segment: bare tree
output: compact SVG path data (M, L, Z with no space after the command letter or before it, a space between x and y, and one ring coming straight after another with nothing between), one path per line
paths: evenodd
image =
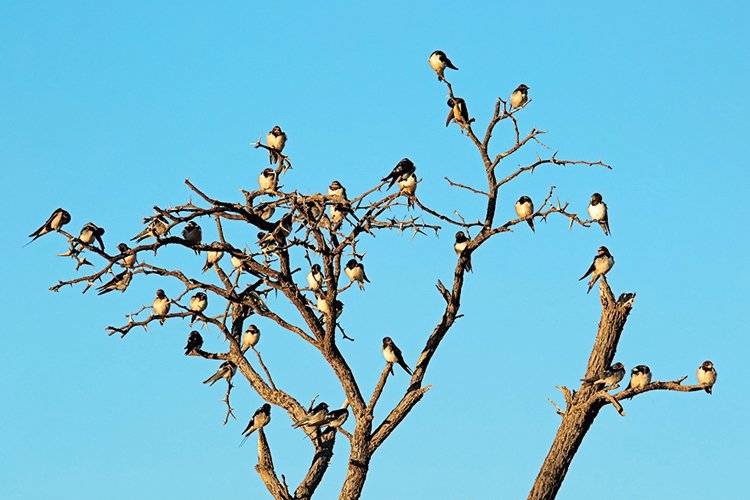
M279 184L293 164L282 152L286 137L278 126L273 129L265 146L259 140L254 147L268 150L273 167L261 173L258 190L242 191L245 199L230 201L217 200L186 179L185 184L200 201L165 208L154 206L154 214L143 219L146 228L134 239L138 242L134 249L120 243L117 253L105 250L101 229L88 224L77 237L62 228L71 218L57 211L33 237L55 231L67 238L76 269L92 264L87 256L102 262L95 272L56 283L52 291L71 285L83 286L83 294L98 282L108 280L97 288L100 294L115 291L125 292L134 278L152 275L181 284L183 292L169 299L161 290L154 302L130 314L126 325L106 327L109 334L124 337L137 328L146 329L155 322L192 319L220 332L229 345L225 352L205 352L200 334L191 332L186 354L225 363L207 382L226 380L226 422L234 415L230 400L236 370L265 402L285 411L308 438L315 452L307 474L293 491L276 469L264 431L270 406L258 410L245 431L246 436L258 430L258 473L274 498L293 499L311 498L327 470L339 435L351 442L348 469L339 498L354 499L361 495L372 457L431 387L424 382L429 365L459 315L465 273L471 270L471 256L497 234L511 232L515 226L557 216L586 229L595 221L579 217L555 196L555 186L551 186L545 199L534 208L530 199L518 218L497 223L496 216L499 189L520 176L546 166L561 167L574 166L612 169L602 162L558 158L556 152L499 174L503 161L532 144L541 144L542 131L534 128L522 134L517 117L530 102L524 85L507 101L499 97L483 134L475 134L465 100L455 95L437 61L434 66L450 97L448 118L476 147L486 178L485 187L476 187L445 177L450 186L475 194L484 206L483 220L466 220L458 210L446 214L432 208L416 193L419 181L408 158L401 161L393 172L364 192L350 199L341 185L334 181L327 193L305 194ZM446 229L460 232L456 241L457 260L451 284L437 281L436 288L445 303L425 341L404 394L382 420L375 421L375 408L396 362L411 372L391 340L384 341L387 362L371 395L364 395L340 345L341 340L354 341L340 322L346 317L341 299L355 282L362 287L366 278L358 245L360 236L393 230L421 235ZM616 301L603 274L600 278L602 314L597 337L586 371L586 379L577 391L560 386L565 398L565 410L553 403L563 422L528 498L553 498L559 489L575 453L601 408L610 404L624 416L622 400L653 390L698 391L711 384L681 386L682 379L670 382L651 382L612 394L617 385L603 387L596 379L612 364L617 346L636 294L623 294ZM254 341L242 338L248 318L257 315L268 319L288 334L287 342L305 342L319 352L321 361L330 365L339 380L347 403L343 409L330 411L313 400L306 408L296 397L276 385ZM181 270L147 261L168 245L207 255L203 276L190 276ZM258 232L257 244L249 250L224 238L226 225L249 227ZM489 152L496 126L506 120L512 124L513 135L508 145L498 154ZM281 312L267 301L270 292L282 297L296 312L296 318ZM197 222L216 224L218 241L204 243ZM224 313L214 317L204 314L206 300L222 302ZM350 405L354 423L351 433L342 427ZM345 286L338 285L342 272L351 279ZM233 264L231 273L224 270L228 259ZM182 226L182 237L170 235Z

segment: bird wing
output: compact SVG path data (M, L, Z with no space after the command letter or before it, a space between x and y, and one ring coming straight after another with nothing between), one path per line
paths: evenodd
M454 109L452 106L447 117L446 122L446 128L454 118Z
M579 277L579 281L583 280L585 278L595 271L595 264L593 261L591 265L585 274L580 278Z

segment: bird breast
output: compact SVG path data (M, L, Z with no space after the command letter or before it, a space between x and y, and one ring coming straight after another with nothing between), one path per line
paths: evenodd
M429 59L429 63L433 70L438 71L438 72L444 70L446 66L444 62L443 62L438 54L432 54Z
M357 266L358 267L350 268L345 268L345 272L348 277L352 280L361 281L363 280L363 272L361 267Z
M518 216L523 219L528 218L533 212L533 206L529 203L522 203L516 202L515 209Z
M384 358L385 358L387 362L394 363L398 362L398 359L396 355L390 347L386 347L383 351Z
M589 215L591 219L596 221L603 220L606 215L606 206L602 203L595 205L589 205L588 210Z
M596 274L600 275L605 274L613 267L614 263L613 257L609 256L601 256L596 258L594 262Z
M169 299L165 297L165 298L161 299L157 298L153 303L153 308L156 315L164 315L168 312L170 307L169 303Z
M630 386L636 388L645 386L649 384L651 380L651 373L640 373L633 375L632 374Z
M697 378L700 384L714 384L716 380L716 371L707 371L701 368L700 367L697 373Z

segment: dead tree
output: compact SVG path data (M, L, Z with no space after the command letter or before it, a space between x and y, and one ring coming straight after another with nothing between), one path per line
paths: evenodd
M450 97L451 119L475 146L486 176L486 186L476 187L445 177L450 186L473 193L482 201L483 218L469 221L457 210L450 214L431 208L427 199L410 188L404 175L374 183L372 188L350 199L340 193L301 193L278 184L281 179L289 180L292 161L278 149L258 143L254 147L269 150L274 169L266 169L266 182L259 190L243 191L243 200L219 201L186 179L185 183L197 199L175 207L154 207L155 213L142 221L147 225L133 249L122 243L114 253L88 234L76 236L64 230L59 222L48 221L49 228L68 239L69 249L63 255L72 257L78 268L100 261L96 271L59 282L50 289L56 292L66 286L83 286L83 293L102 280L99 292L126 291L131 281L151 275L178 283L184 290L178 295L129 314L126 325L106 327L109 334L123 337L158 322L194 319L221 333L228 345L226 352L206 352L201 346L185 349L189 355L227 362L227 382L225 423L234 415L230 400L234 370L242 375L262 400L287 413L293 422L309 422L314 401L308 407L275 383L258 350L243 349L241 335L248 319L255 314L276 323L289 342L304 342L313 347L335 372L353 416L353 431L330 425L301 425L315 453L307 474L293 490L277 470L263 429L259 428L257 472L274 498L304 499L312 496L328 468L339 434L350 441L348 468L339 498L356 500L361 494L373 455L430 389L426 382L427 371L442 342L459 316L462 292L471 256L498 233L511 233L515 226L555 215L567 219L569 226L589 227L593 220L584 220L557 199L554 185L529 217L496 222L499 188L538 168L578 166L612 169L604 162L561 159L555 154L539 156L529 164L503 169L508 158L529 145L541 143L542 130L521 131L517 117L532 100L508 102L499 97L483 134L476 135L465 102L454 94L451 84L442 77ZM354 281L340 288L339 280L350 257L363 262L359 236L394 230L421 235L448 229L466 233L465 248L458 254L451 284L437 281L436 288L445 303L417 359L411 379L399 402L378 422L373 413L387 382L392 363L387 362L371 395L363 394L345 354L353 324L341 325L346 318L342 300ZM555 407L564 420L528 498L554 498L580 443L600 410L611 403L623 416L622 400L650 390L698 391L706 385L681 386L682 379L671 382L656 382L612 394L597 385L584 383L576 392L563 386L565 409ZM602 314L598 334L585 375L593 378L610 365L636 294L624 294L616 301L603 276L600 283ZM213 255L204 268L213 274L191 276L167 263L158 263L157 256L163 247L185 247L185 251ZM172 235L190 221L216 225L218 241L208 244L184 232L182 237ZM258 242L249 249L224 238L226 225L238 225L258 231ZM224 313L213 317L190 307L189 295L203 291L212 303L221 302ZM511 142L500 153L489 152L495 128L504 121L512 128ZM299 319L286 317L269 305L269 293L282 297L298 312ZM309 269L317 264L324 279L312 289L304 280ZM388 180L400 182L396 191L386 189Z

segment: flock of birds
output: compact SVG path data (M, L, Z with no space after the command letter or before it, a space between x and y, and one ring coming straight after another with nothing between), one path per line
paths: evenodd
M317 214L325 227L336 229L352 211L344 186L335 179L328 188L330 219L322 213ZM329 411L326 403L320 402L292 427L340 427L348 418L347 401L342 408ZM121 254L115 257L125 270L97 288L99 295L115 291L125 292L133 278L131 270L137 263L137 256L126 243L120 243L117 248ZM399 192L411 200L415 194L418 182L414 162L404 157L382 181L389 189L398 184ZM313 264L307 278L308 287L315 294L317 308L324 315L339 316L344 308L340 300L329 304L323 293L324 278L320 264ZM104 252L104 229L90 222L85 224L66 255L77 255L87 245L97 245ZM608 273L614 265L614 258L605 246L601 246L588 269L579 281L590 276L587 294L600 278ZM291 233L292 214L286 214L277 224L277 228L270 233L258 232L258 243L264 255L276 252L281 235L286 236ZM280 164L287 139L286 133L277 124L265 137L271 165ZM593 193L587 210L591 220L599 224L605 235L611 235L607 207L600 193ZM70 213L58 207L41 227L29 235L32 239L29 243L46 234L59 230L71 221ZM625 375L624 366L618 361L598 376L581 380L586 384L601 385L606 388L616 387ZM446 127L453 121L463 128L475 120L469 116L465 101L457 96L448 99L449 112ZM147 227L131 240L138 242L151 238L158 240L169 233L169 222L160 215L151 219ZM405 361L400 350L389 336L382 341L382 352L392 375L394 363L400 365L409 375L413 373ZM535 210L531 197L524 195L514 204L516 213L535 233L534 220ZM242 434L247 437L270 422L270 405L266 403L255 412ZM351 258L344 268L345 275L363 291L365 282L369 283L363 264ZM436 50L427 60L441 81L445 80L444 73L447 68L458 70L443 51ZM261 191L271 194L277 193L279 171L268 166L257 178ZM172 302L160 288L152 304L153 315L163 325ZM706 361L698 368L697 379L709 394L716 379L716 372L711 361ZM186 223L182 231L183 240L189 246L201 245L203 229L192 219ZM638 365L632 369L629 388L643 387L651 383L651 371L647 365ZM227 360L203 383L211 385L224 378L230 386L237 367ZM190 297L191 326L208 307L208 297L203 291ZM257 345L261 335L256 325L250 325L242 336L241 347L243 353ZM212 242L202 272L218 264L224 254L220 242ZM528 86L521 84L510 95L511 108L520 108L528 102ZM199 332L193 330L189 335L185 351L186 355L198 353L204 344ZM459 257L465 252L471 240L462 230L455 234L454 250ZM274 205L262 204L254 212L265 221L274 214ZM243 269L244 260L232 254L231 260L234 269ZM468 254L463 267L465 271L472 272L471 258ZM84 259L78 259L79 265L90 263ZM194 248L196 255L201 253Z

